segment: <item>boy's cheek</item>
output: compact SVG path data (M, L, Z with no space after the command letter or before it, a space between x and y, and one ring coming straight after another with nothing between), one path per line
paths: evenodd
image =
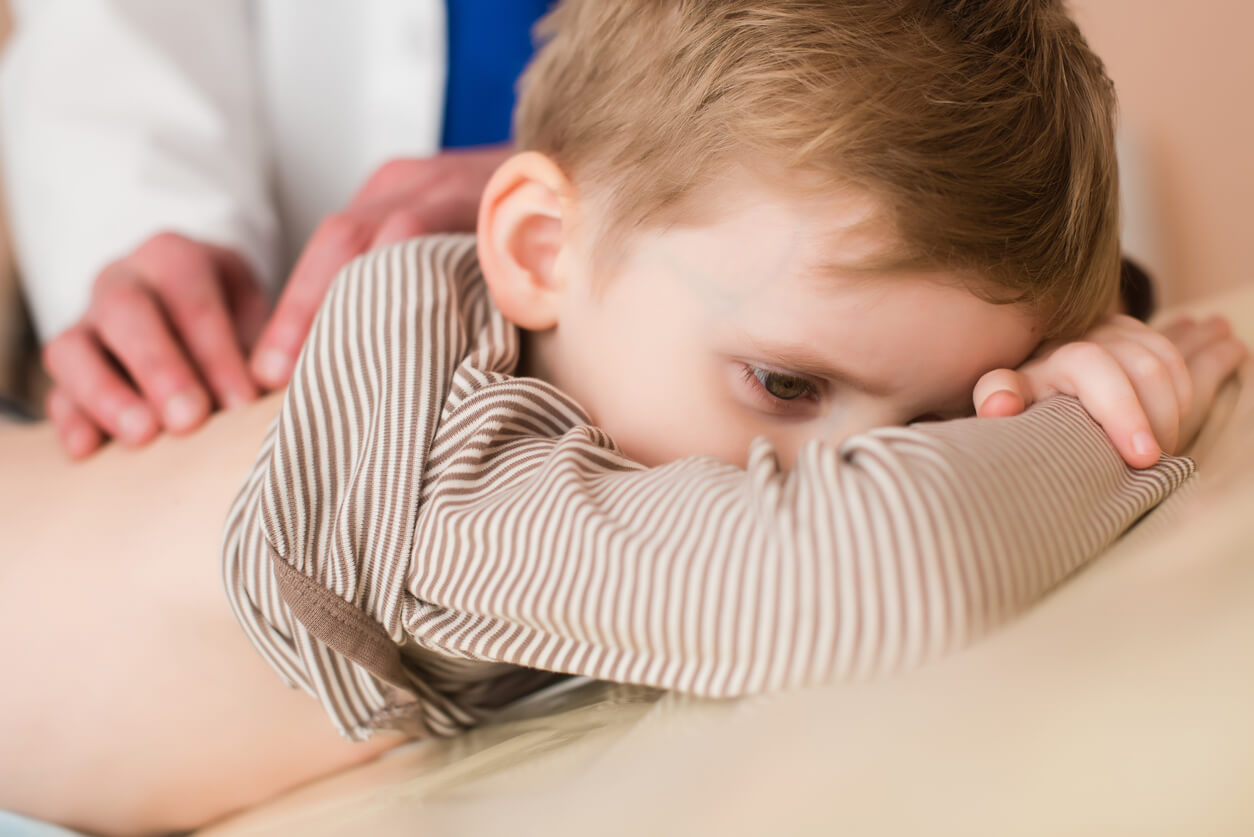
M695 392L685 392L682 387L653 386L640 390L620 389L606 406L598 424L607 431L626 455L645 466L654 467L695 455L708 455L742 467L754 434L731 414L716 408L717 401L703 397L698 387Z

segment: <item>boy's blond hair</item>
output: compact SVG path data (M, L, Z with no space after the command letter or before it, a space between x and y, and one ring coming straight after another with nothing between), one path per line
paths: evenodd
M515 127L519 146L548 154L582 187L605 194L614 228L628 231L671 218L699 188L734 163L804 174L824 188L848 184L863 188L876 198L900 246L893 267L944 268L979 277L987 297L1033 305L1045 337L1074 335L1088 328L1108 308L1116 291L1119 267L1117 173L1113 134L1114 92L1101 64L1058 0L564 0L540 26L548 40L524 76Z

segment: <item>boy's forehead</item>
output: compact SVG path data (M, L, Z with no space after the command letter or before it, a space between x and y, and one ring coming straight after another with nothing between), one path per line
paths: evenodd
M679 279L692 294L704 300L710 316L723 316L741 309L776 309L782 306L827 319L843 309L858 310L921 281L953 286L961 282L936 270L923 269L904 251L878 203L868 191L849 186L822 190L791 188L736 169L708 189L704 217L663 227L639 240L629 261L651 263Z
M971 289L971 283L955 273L920 267L902 255L877 219L873 203L859 197L835 196L827 200L776 194L753 195L728 208L716 222L667 228L635 255L645 268L659 268L675 280L707 320L746 328L762 339L786 334L803 342L829 339L834 329L853 334L882 322L903 330L931 329L929 316L978 315L986 305Z
M870 190L850 183L810 182L805 174L793 172L769 182L752 174L741 174L735 196L720 195L727 209L727 237L759 239L765 249L772 240L787 250L776 250L776 260L808 275L846 277L857 277L875 273L889 273L910 264L889 212Z
M688 262L687 273L714 281L725 290L753 295L780 289L780 283L790 278L806 282L790 291L806 295L838 293L847 284L873 278L882 280L923 275L918 263L903 247L885 211L868 191L849 186L832 188L820 192L765 185L759 178L746 177L724 182L706 198L718 209L687 229L680 224L667 229L677 245L672 253L675 260Z

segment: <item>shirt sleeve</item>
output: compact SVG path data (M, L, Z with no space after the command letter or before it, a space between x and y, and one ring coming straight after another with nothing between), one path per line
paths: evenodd
M585 424L547 438L509 428L521 414L561 414L563 395L533 382L509 382L481 390L461 408L467 422L487 403L497 403L493 432L472 434L457 450L457 465L439 477L420 516L404 595L413 597L404 628L422 647L448 654L722 697L889 674L950 652L1017 614L1106 546L1193 472L1190 461L1168 457L1145 472L1128 468L1078 401L1059 398L1012 419L974 419L864 433L836 447L816 440L804 448L793 470L784 472L765 438L754 443L747 470L704 457L640 471L618 455L609 437Z
M432 252L411 244L358 261L335 286L308 344L272 437L240 502L228 540L228 587L251 637L273 664L317 695L344 733L361 738L396 708L397 690L431 704L431 684L415 674L415 654L487 666L507 664L724 697L893 673L959 648L1020 612L1101 550L1193 473L1191 460L1167 457L1146 471L1126 467L1099 427L1073 399L1057 398L1013 418L967 420L874 430L835 446L816 440L803 448L793 469L784 472L767 440L756 441L745 470L710 458L691 458L648 470L626 458L569 397L542 381L510 376L517 335L487 304L481 283L454 292L428 280L411 287L402 277L423 272Z
M77 319L86 307L93 282L101 269L158 232L170 230L232 248L247 260L263 283L272 279L277 266L278 232L269 194L269 175L259 109L252 27L247 0L25 0L14 4L16 28L0 69L0 139L3 143L4 178L15 245L25 289L42 339L50 338Z

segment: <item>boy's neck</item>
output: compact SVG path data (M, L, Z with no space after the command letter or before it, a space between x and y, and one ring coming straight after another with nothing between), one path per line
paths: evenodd
M515 376L536 378L552 383L554 377L547 351L551 341L546 339L552 332L537 332L519 328L519 356L514 372Z

